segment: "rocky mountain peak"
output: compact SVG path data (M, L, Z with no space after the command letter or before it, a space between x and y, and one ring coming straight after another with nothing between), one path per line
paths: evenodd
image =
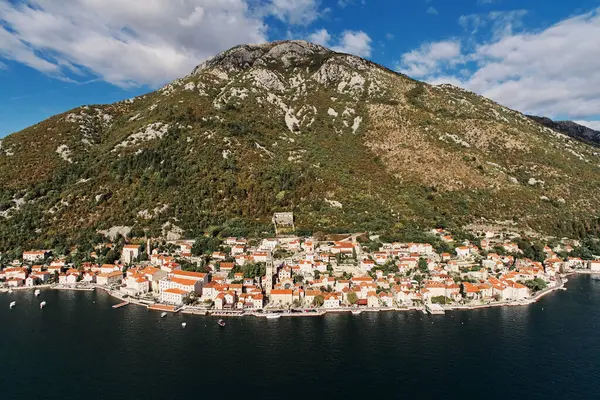
M300 40L290 40L288 41L278 41L261 44L248 44L237 46L219 54L197 66L192 74L195 75L207 69L219 68L228 71L238 71L248 69L257 66L265 67L275 65L281 65L286 68L293 65L311 62L316 57L322 57L333 54L334 52L322 46Z

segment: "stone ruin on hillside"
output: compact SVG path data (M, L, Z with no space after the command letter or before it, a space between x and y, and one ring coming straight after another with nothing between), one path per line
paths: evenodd
M278 213L274 213L273 216L272 221L275 227L275 231L276 235L283 233L290 232L295 230L294 221L294 217L292 212L280 212Z

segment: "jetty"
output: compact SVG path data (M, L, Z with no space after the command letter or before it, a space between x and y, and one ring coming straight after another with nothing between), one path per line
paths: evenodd
M123 302L112 306L113 309L117 309L125 306L129 304L129 302L125 301Z
M440 315L445 314L445 311L441 305L437 304L426 304L426 310L429 314L436 315Z
M175 313L179 312L182 308L176 308L175 306L169 305L155 304L151 304L153 305L148 305L147 308L149 310L159 311Z

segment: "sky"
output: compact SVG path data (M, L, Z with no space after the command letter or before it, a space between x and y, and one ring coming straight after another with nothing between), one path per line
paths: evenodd
M184 76L205 59L239 44L286 39L304 39L341 51L364 57L397 71L433 84L450 83L478 93L519 111L559 119L570 119L600 131L600 0L198 0L0 0L0 138L54 115L85 104L103 104L130 98L156 89L176 78Z

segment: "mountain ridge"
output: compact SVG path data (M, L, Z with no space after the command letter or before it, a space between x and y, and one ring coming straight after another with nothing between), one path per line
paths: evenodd
M596 146L600 146L600 131L578 124L573 121L555 121L549 118L528 115L529 118L547 127L576 139Z
M161 236L165 225L179 226L189 238L214 231L223 234L272 232L270 221L273 212L294 211L297 227L303 231L369 231L400 235L408 229L447 225L461 228L472 223L509 224L547 234L578 236L597 230L600 203L593 194L599 182L600 158L592 147L545 127L519 113L473 93L448 85L430 86L363 59L297 40L238 46L200 64L187 76L176 80L151 93L109 105L84 106L52 117L4 139L0 148L0 212L7 223L0 227L0 252L18 246L50 247L55 244L90 240L98 229L127 225L153 236Z

